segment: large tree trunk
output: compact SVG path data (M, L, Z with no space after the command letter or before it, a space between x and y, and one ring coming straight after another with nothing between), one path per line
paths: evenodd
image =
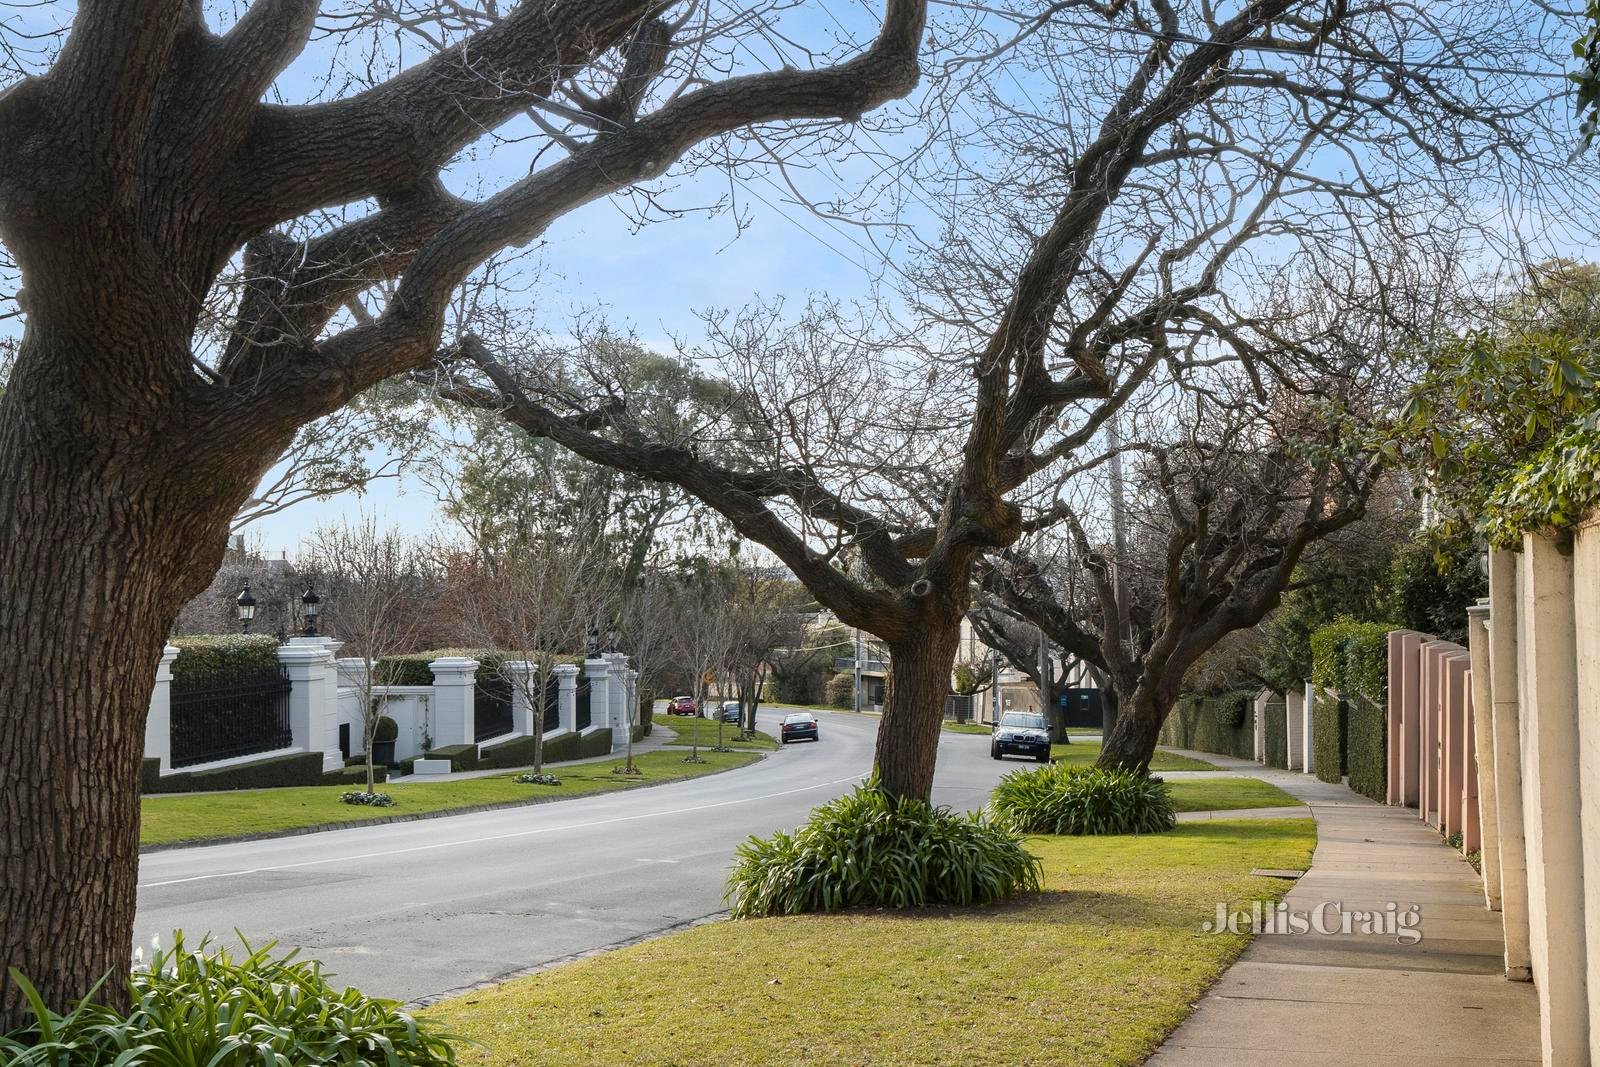
M7 685L0 687L0 1005L0 1031L28 1018L20 991L2 975L12 966L36 984L49 1004L59 1009L110 973L100 995L115 1003L127 992L121 979L130 965L138 860L140 771L149 698L162 648L179 607L203 586L220 562L232 509L261 471L244 459L229 476L185 471L205 465L156 412L160 407L136 380L107 383L116 393L85 395L70 383L74 352L34 321L0 408L0 660L8 665Z
M908 638L889 643L890 661L883 713L876 741L877 769L882 787L897 798L930 799L945 702L950 689L951 674L960 640L960 613L952 619L932 623Z
M1122 769L1145 775L1155 751L1160 730L1175 701L1176 694L1159 685L1148 685L1141 682L1127 699L1119 699L1115 723L1111 731L1104 736L1101 753L1096 765L1104 769Z

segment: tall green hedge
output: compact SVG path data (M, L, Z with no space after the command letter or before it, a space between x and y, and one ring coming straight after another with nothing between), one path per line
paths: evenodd
M1264 709L1265 721L1265 763L1270 766L1282 769L1288 769L1288 737L1285 698L1281 695L1275 694Z
M1316 768L1319 778L1337 782L1337 763L1324 763L1326 755L1345 752L1344 765L1352 789L1379 802L1387 798L1387 634L1399 626L1387 623L1370 623L1344 619L1319 629L1312 635L1313 681L1328 692L1346 694L1345 714L1326 714L1320 701L1313 720Z
M190 636L172 638L170 643L180 650L171 667L174 688L193 689L224 686L241 677L251 677L278 668L277 640L268 635L227 634Z
M1159 743L1170 746L1228 755L1250 760L1254 756L1253 707L1255 692L1236 691L1214 696L1193 695L1182 698L1169 714L1159 736Z

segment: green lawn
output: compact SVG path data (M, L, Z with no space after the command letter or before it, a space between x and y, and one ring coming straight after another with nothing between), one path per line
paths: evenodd
M1074 739L1071 744L1057 744L1052 746L1052 757L1055 761L1078 765L1091 765L1098 759L1100 752L1100 740L1098 735L1083 739ZM1216 766L1205 761L1157 750L1149 766L1152 772L1199 770L1219 770Z
M1254 778L1196 778L1192 779L1169 780L1165 783L1172 798L1174 810L1179 812L1242 809L1301 805L1301 800L1271 784Z
M1248 876L1253 867L1305 869L1316 837L1309 819L1185 823L1172 833L1127 837L1031 839L1030 846L1045 862L1046 891L982 910L938 908L909 913L879 911L710 924L441 1003L424 1012L449 1030L484 1044L463 1050L462 1063L502 1067L567 1063L998 1064L1139 1064L1246 945L1246 936L1201 932L1219 902L1276 901L1291 883Z
M990 735L993 727L980 723L963 723L945 722L942 727L945 731L954 733Z
M676 740L667 740L668 744L692 745L698 729L698 742L701 747L708 747L717 744L718 724L712 720L682 716L667 716L663 714L653 717L653 730L666 728L678 734ZM724 724L724 743L728 747L740 750L770 750L778 747L777 741L768 734L758 731L753 741L735 741L737 727L732 724Z
M398 780L379 787L396 799L393 808L375 808L347 805L338 800L344 788L322 786L147 797L141 800L141 845L168 844L275 832L333 823L355 823L487 805L516 803L538 798L560 799L686 778L746 765L758 758L754 753L704 753L705 764L686 764L681 750L664 750L640 755L635 761L643 776L629 777L611 773L623 760L571 765L554 771L563 781L558 787L514 783L514 772L480 778L435 782Z

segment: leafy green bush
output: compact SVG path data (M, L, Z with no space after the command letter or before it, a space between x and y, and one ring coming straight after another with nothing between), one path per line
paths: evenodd
M1020 833L1090 835L1167 832L1175 827L1176 821L1170 797L1161 779L1118 770L1112 771L1061 763L1007 774L993 792L991 802L997 821Z
M205 1065L209 1067L253 1067L264 1064L403 1064L426 1067L455 1064L454 1038L412 1018L394 1001L368 997L355 990L334 988L315 962L295 961L293 952L274 960L270 944L239 957L203 941L195 951L187 948L180 934L169 951L156 951L148 967L136 969L127 979L131 1009L125 1014L92 1001L100 986L62 1015L49 1010L31 984L14 969L10 975L32 1005L33 1021L28 1027L0 1037L0 1057L15 1067L109 1067L113 1065Z
M169 642L181 651L171 665L173 687L177 689L200 689L227 685L242 677L253 677L279 669L278 646L274 637L266 635L229 634L176 637Z
M976 815L965 815L915 800L892 801L873 779L851 792L817 808L808 823L792 834L781 831L766 839L752 837L736 851L737 864L725 893L737 918L836 910L857 906L914 907L941 904L986 904L1039 886L1040 866L1015 834Z
M854 709L854 677L852 672L839 672L829 678L825 686L826 699L829 706L837 708Z
M398 727L395 720L387 716L380 716L374 725L373 742L381 744L396 741L398 737Z

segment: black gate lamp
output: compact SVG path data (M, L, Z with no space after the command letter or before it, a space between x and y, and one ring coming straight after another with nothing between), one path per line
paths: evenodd
M237 619L242 623L243 632L248 633L252 622L255 616L257 602L252 594L247 580L236 600Z
M308 584L301 598L304 619L306 624L303 636L308 637L318 637L317 622L320 611L321 598L316 594L312 586Z

